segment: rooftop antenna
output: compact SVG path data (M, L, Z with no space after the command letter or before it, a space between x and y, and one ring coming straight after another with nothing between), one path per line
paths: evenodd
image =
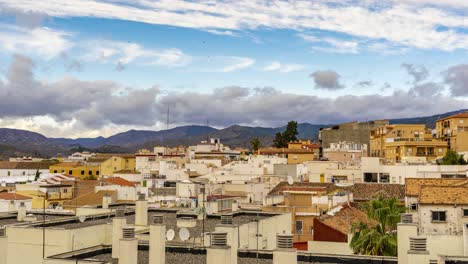
M168 105L167 109L167 113L166 126L166 130L170 129L169 128L169 119L170 109Z

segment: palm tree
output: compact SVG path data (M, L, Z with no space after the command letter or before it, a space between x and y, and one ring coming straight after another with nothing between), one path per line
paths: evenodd
M352 229L353 235L350 245L355 254L368 255L393 256L397 256L397 241L396 228L400 218L400 214L405 212L405 208L399 204L397 198L388 198L380 197L369 202L366 206L366 210L369 221L369 223L359 222L354 224Z

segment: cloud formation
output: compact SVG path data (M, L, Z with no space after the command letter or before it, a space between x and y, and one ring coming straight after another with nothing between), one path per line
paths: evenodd
M61 0L38 1L34 0L0 0L0 7L22 11L43 12L52 17L91 17L126 20L162 25L167 25L205 30L217 30L212 33L240 31L261 28L289 29L298 31L315 29L338 32L365 39L380 40L423 49L437 49L449 51L468 48L468 36L463 29L468 27L464 1L456 0L439 1L434 0L388 1L384 3L376 0L362 1L345 0L341 1L312 1L306 0L284 1L272 1L267 4L263 1L239 0L215 1L167 0L159 1L142 1L124 0L120 1L78 0L68 0L65 6Z
M468 64L461 64L452 67L448 69L445 73L445 81L449 86L452 95L457 96L468 96Z
M300 71L306 68L306 65L300 64L283 64L277 61L274 61L262 68L260 69L263 71L275 71L283 73L287 73L291 72Z
M427 68L421 65L417 66L412 64L407 63L403 63L402 66L407 72L407 73L413 77L413 82L414 84L419 83L424 80L428 78L429 74Z
M314 80L316 89L317 88L329 90L336 90L344 88L344 86L340 84L339 79L340 79L340 75L335 71L331 70L327 70L323 71L316 71L310 75Z

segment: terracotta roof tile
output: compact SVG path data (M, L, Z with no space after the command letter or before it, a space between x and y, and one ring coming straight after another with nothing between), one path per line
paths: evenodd
M118 177L113 177L111 178L105 178L103 181L107 183L109 183L113 185L125 186L130 187L135 187L135 183L129 181L125 179Z
M405 186L398 184L389 184L383 183L385 184L375 183L356 183L351 189L353 196L354 201L368 201L376 198L382 196L386 198L390 198L394 197L401 201L403 201L405 197Z
M19 194L13 193L1 192L0 195L0 200L29 200L33 198L26 196Z
M42 169L44 170L49 169L49 166L54 164L52 164L45 162L14 162L4 161L0 161L0 169Z
M453 205L468 205L468 187L440 186L422 186L420 191L419 202L421 204L432 204Z
M328 216L319 220L322 222L322 223L346 235L350 232L352 227L353 223L359 222L361 221L365 223L372 223L364 212L354 207L346 207L340 211L333 216Z
M460 179L453 179L433 178L407 178L405 181L405 192L406 196L408 196L417 197L420 193L421 186L463 186L468 185L468 179L464 178Z
M67 201L64 202L64 205L75 206L91 206L100 205L102 204L103 196L106 194L110 195L110 196L115 198L116 194L116 191L110 190L102 190L95 193L96 192L91 192L83 195L71 200Z

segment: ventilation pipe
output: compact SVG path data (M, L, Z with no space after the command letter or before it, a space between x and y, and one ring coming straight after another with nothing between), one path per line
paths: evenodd
M165 264L165 240L166 228L164 222L164 215L153 215L152 220L150 227L149 250L149 264Z
M7 250L8 244L6 234L6 229L4 228L0 228L0 264L6 264L7 262Z
M145 194L140 193L138 196L138 200L136 201L135 218L135 225L138 226L147 226L148 224L148 203L146 199L145 198Z
M112 224L112 257L114 260L119 258L119 252L120 240L122 237L122 228L126 225L125 210L123 209L117 209L116 211L116 215L113 219Z
M281 264L285 263L292 264L297 264L297 252L295 248L293 246L293 235L289 234L277 234L277 246L276 248L273 252L273 264Z
M120 240L120 254L118 263L121 264L136 264L138 260L138 240L135 236L135 227L133 226L126 226L122 228L122 237Z
M18 207L17 218L18 221L24 221L24 220L26 216L26 207L24 202L20 202L20 206Z
M227 245L227 232L212 232L211 235L211 246L207 250L207 264L232 264L231 259L231 247Z
M239 231L237 226L233 224L233 215L231 214L224 214L222 215L221 216L221 224L216 226L215 229L216 231L223 232L227 233L227 244L230 245L231 249L231 263L233 264L237 264L237 253L239 245Z

